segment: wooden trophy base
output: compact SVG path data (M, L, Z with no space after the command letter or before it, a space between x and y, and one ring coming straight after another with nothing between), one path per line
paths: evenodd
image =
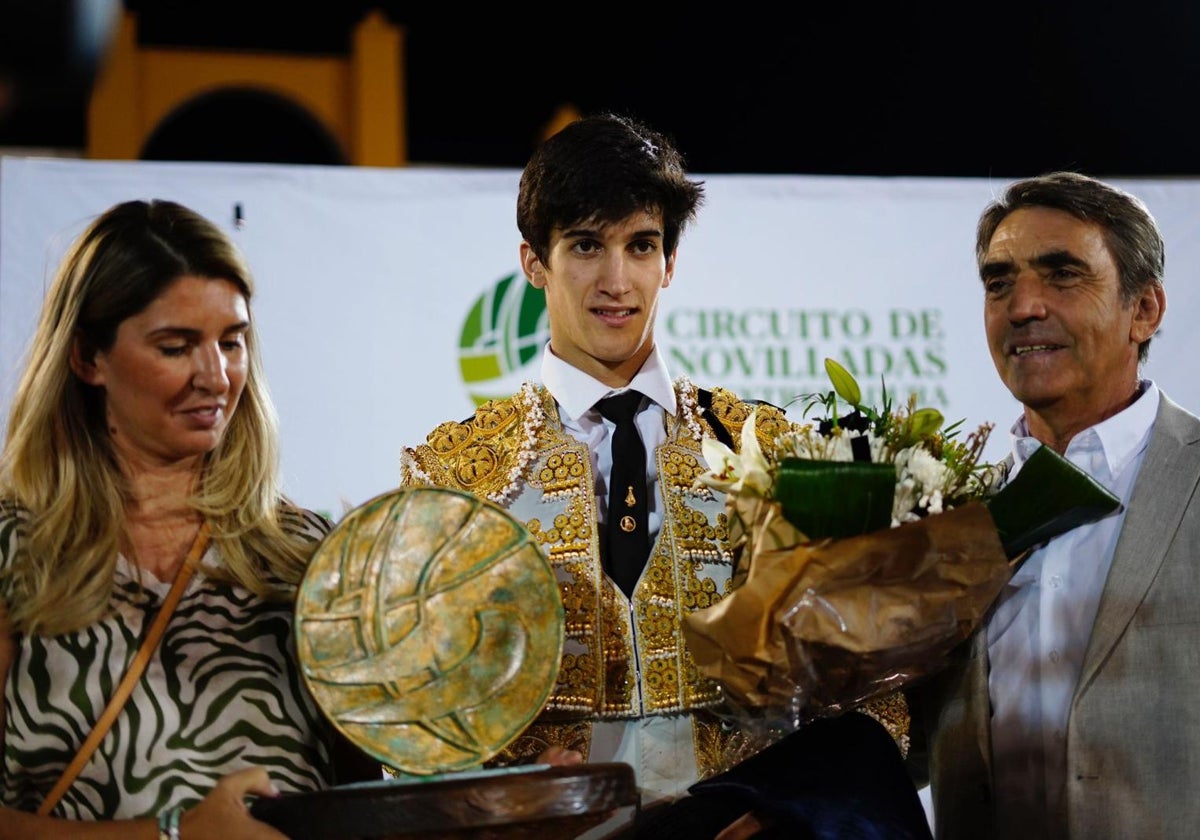
M541 765L448 774L426 779L409 777L348 785L317 792L258 799L251 806L251 814L295 840L502 840L569 840L605 820L614 810L639 803L633 769L625 763L599 763L552 767Z

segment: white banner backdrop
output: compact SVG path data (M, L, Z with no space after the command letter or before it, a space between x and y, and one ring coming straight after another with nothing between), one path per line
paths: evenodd
M46 286L67 245L93 217L119 200L165 197L186 204L228 229L252 266L259 291L252 307L261 335L268 379L282 422L284 487L298 502L336 517L397 484L400 447L418 442L439 422L469 416L477 398L511 392L522 378L537 377L537 351L544 336L544 306L519 275L515 171L410 168L388 169L228 164L68 161L8 157L0 159L0 409L3 422ZM783 405L801 420L800 395L829 388L821 360L834 356L856 374L870 401L878 405L880 378L899 402L911 392L969 430L987 420L997 424L986 454L1000 458L1019 407L999 382L986 350L982 325L982 294L972 255L977 215L1005 180L699 175L707 184L707 202L682 243L674 283L662 294L657 333L673 373ZM1199 311L1200 184L1191 181L1117 180L1148 203L1167 237L1169 310L1146 369L1177 401L1200 408L1200 385L1191 368L1196 343L1189 330Z

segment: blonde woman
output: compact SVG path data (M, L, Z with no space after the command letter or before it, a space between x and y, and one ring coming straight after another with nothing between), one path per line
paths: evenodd
M283 836L248 815L245 797L319 789L336 783L332 759L336 737L306 692L295 664L292 617L295 589L328 522L284 498L277 479L277 432L250 313L252 279L236 249L217 227L184 206L166 201L129 201L107 210L74 243L50 288L12 406L0 469L0 659L4 690L0 838L20 836L239 838ZM47 816L36 814L95 725L191 553L199 560L152 656L105 737Z

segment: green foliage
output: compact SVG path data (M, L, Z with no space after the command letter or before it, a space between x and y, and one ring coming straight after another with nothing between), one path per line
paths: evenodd
M904 412L893 412L891 397L881 376L882 405L878 408L862 404L862 392L857 380L846 368L832 358L825 358L824 366L833 387L832 391L804 395L804 418L819 405L824 409L824 418L835 429L845 420L838 408L838 396L844 401L852 411L867 419L875 436L886 439L892 452L932 439L943 425L944 417L935 407L916 408L914 394L910 399Z
M856 380L845 367L831 358L825 358L824 367L836 393L842 397L849 405L856 408L860 407L861 399L861 390Z
M919 446L944 463L953 476L946 488L977 488L978 482L971 481L972 477L980 477L991 467L980 460L991 429L991 424L985 424L962 440L958 439L964 425L961 419L946 427L943 413L932 407L918 407L914 393L900 409L894 408L892 396L881 376L882 403L878 408L862 404L862 392L854 376L843 366L831 358L825 358L824 365L832 386L830 391L803 395L805 418L817 408L822 409L820 420L832 432L842 428L869 429L874 438L883 442L882 461L893 461L901 451ZM850 410L843 414L839 409L839 398Z

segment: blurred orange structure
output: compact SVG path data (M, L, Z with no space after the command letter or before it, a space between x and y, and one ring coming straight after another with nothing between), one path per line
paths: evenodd
M204 105L207 118L217 111L222 101L254 101L254 109L276 109L276 124L310 134L330 151L331 162L386 167L406 165L407 154L402 30L377 9L368 12L353 30L350 55L314 55L222 49L145 46L138 43L136 15L123 10L109 49L97 73L88 108L86 151L87 158L126 160L145 158L147 147L173 127L179 128Z

